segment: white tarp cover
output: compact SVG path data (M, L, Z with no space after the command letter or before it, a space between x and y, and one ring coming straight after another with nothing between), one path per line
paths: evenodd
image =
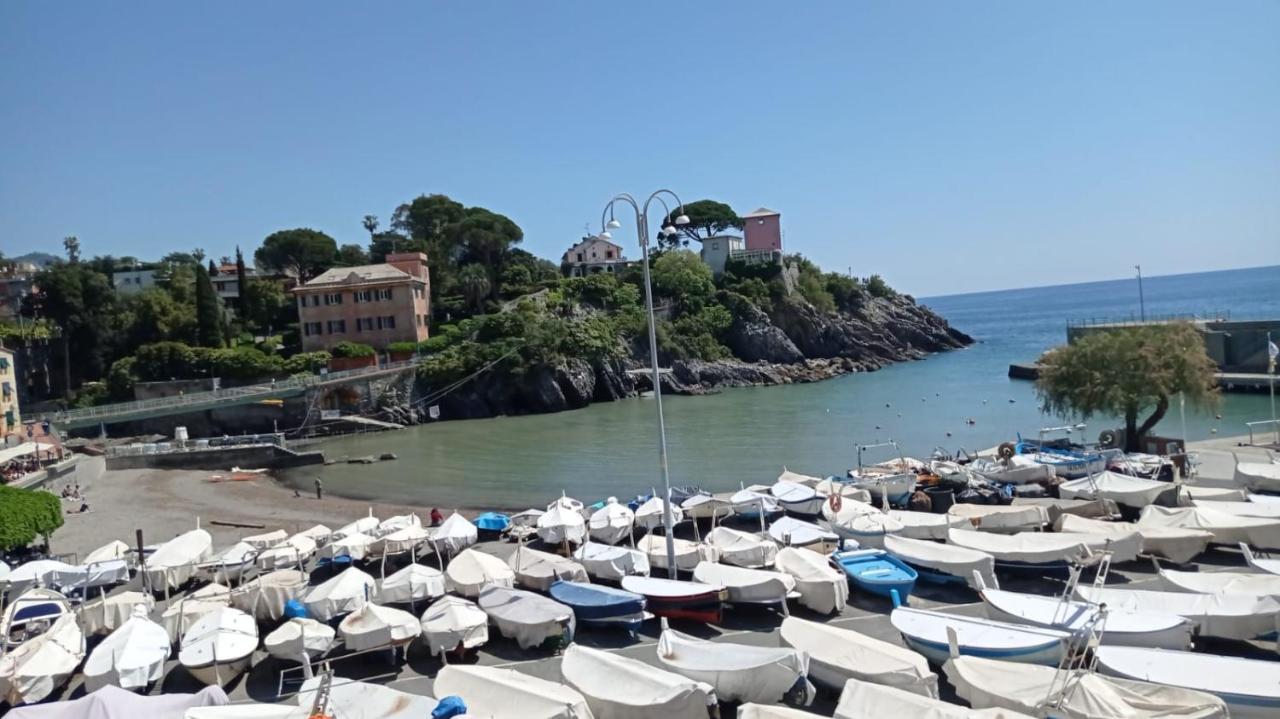
M780 479L768 491L780 502L800 511L818 513L825 498L817 492L813 484L803 484L788 480Z
M720 561L746 568L760 568L773 566L778 550L777 544L770 539L763 538L758 535L721 526L717 527L707 534L704 541L708 544L717 548L720 553Z
M264 623L277 621L283 617L286 603L291 600L300 598L306 591L308 586L308 573L294 569L281 569L257 577L232 591L231 600L233 606L252 615Z
M886 513L903 527L896 535L913 539L945 541L947 530L951 528L967 528L971 526L967 518L948 514L902 510L890 510Z
M538 536L549 544L558 544L564 542L579 543L585 540L587 532L586 521L581 512L581 501L566 497L562 497L552 504L544 514L537 519Z
M76 587L84 578L83 568L56 560L32 560L12 569L8 577L8 593L12 597L38 585L44 587Z
M300 533L289 537L267 549L258 555L256 562L259 567L266 570L305 566L305 562L317 552L317 542L312 536Z
M322 621L326 621L358 609L366 603L376 589L376 581L368 574L355 567L349 567L323 583L312 588L301 598L308 611L313 617Z
M908 718L913 719L1032 719L1032 715L1001 709L972 709L895 688L854 679L850 679L845 685L832 719Z
M948 533L948 543L986 553L998 560L1014 562L1038 564L1062 561L1076 561L1089 555L1088 545L1084 539L1093 535L1032 532L1023 532L1007 535L1001 535L971 530L953 530Z
M954 504L948 510L948 516L968 521L974 528L986 532L1009 533L1027 530L1037 530L1048 522L1048 512L1045 507L1038 505L1000 505Z
M252 654L257 648L259 641L257 624L251 616L236 609L225 607L201 616L182 637L179 649L179 660L185 668L196 668L219 664L229 664Z
M871 512L861 512L852 515L848 514L849 505L853 502L846 502L837 518L828 518L831 529L841 536L855 540L863 547L876 548L883 548L884 537L899 533L904 529L901 522L878 510ZM824 504L824 515L828 513L829 505Z
M769 705L752 703L740 704L735 719L821 719L823 715L792 708L782 705Z
M187 581L195 571L196 564L209 558L212 552L212 536L204 529L195 529L180 535L166 542L145 559L147 580L152 591L160 592L166 588L173 589Z
M130 547L124 542L118 540L114 540L88 553L83 559L81 563L85 566L99 562L103 562L112 560L127 559L131 551Z
M1056 668L966 656L950 658L943 666L949 682L954 686L958 695L976 708L1002 708L1036 715L1047 698L1056 705L1058 696L1049 697L1051 690L1061 694L1063 701L1052 710L1052 715L1066 719L1118 719L1141 718L1226 719L1227 711L1222 701L1213 695L1179 688L1121 679L1111 679L1083 670L1075 670L1065 683ZM1071 690L1061 693L1064 685L1071 684Z
M896 687L915 694L938 698L937 676L931 672L924 657L908 649L854 631L792 617L783 620L780 630L781 639L786 645L807 653L809 657L809 678L830 688L842 688L848 679L853 678Z
M7 563L0 561L0 589L3 589L3 584L7 583L9 577L11 572L11 569Z
M78 698L11 709L7 715L8 719L185 719L187 710L193 707L227 705L228 698L222 688L209 686L194 694L177 693L154 695L142 695L112 686L107 686Z
M416 602L441 596L446 593L444 574L437 569L415 563L411 563L380 581L376 595L379 603L390 604Z
M128 560L122 559L111 559L97 562L90 565L82 565L77 568L80 573L79 579L73 584L64 585L65 589L80 588L85 589L97 587L103 587L129 581L130 576Z
M429 719L438 702L433 697L403 692L383 685L334 676L329 691L329 716L339 719ZM314 677L305 681L295 699L298 706L309 712L315 701L321 678Z
M1069 600L1064 604L1062 598L1009 591L986 587L980 591L988 618L1022 624L1051 627L1072 631L1083 631L1097 614L1098 607L1086 601ZM1177 614L1148 612L1135 613L1109 606L1106 618L1103 642L1130 645L1187 648L1191 642L1194 623Z
M782 511L778 500L766 491L762 492L749 489L743 489L731 496L730 501L733 505L734 511L740 513L763 512L767 514Z
M772 523L768 529L769 535L782 546L804 546L818 544L828 544L837 543L840 538L834 533L824 529L815 524L799 520L792 517L781 517Z
M182 598L174 600L163 611L160 622L172 640L176 642L200 617L230 605L230 590L225 586L215 583L211 583Z
M165 629L149 619L146 608L140 605L130 619L113 632L97 645L89 656L82 670L86 689L91 691L106 685L115 685L127 689L142 689L152 682L159 680L163 674L164 664L171 652L171 642Z
M327 544L331 539L333 532L329 527L321 524L317 524L310 528L297 533L298 535L307 537L311 539L316 543L317 547Z
M338 629L345 647L351 651L357 651L382 647L401 645L410 641L420 635L421 630L418 618L406 611L371 603L365 604L342 619Z
M409 528L422 526L421 518L416 514L411 513L404 515L396 515L380 522L375 530L371 533L379 537Z
M357 561L364 559L368 554L371 546L376 542L376 538L371 535L361 532L354 532L340 536L335 533L335 537L321 552L322 556L331 558L345 556Z
M716 702L711 686L621 655L573 644L565 650L560 666L561 674L565 681L585 697L590 708L597 717L616 719L707 719L709 706Z
M335 539L341 537L359 533L366 534L376 531L380 523L379 519L370 514L341 527L331 533L331 538Z
M239 542L234 545L216 553L209 559L200 563L199 568L214 580L223 579L227 580L238 579L244 570L252 566L254 558L258 555L259 551L251 545L245 542Z
M1245 542L1255 547L1267 549L1280 549L1280 520L1274 519L1238 516L1200 507L1188 507L1170 508L1151 506L1143 510L1137 524L1141 526L1171 527L1197 529L1212 532L1215 543L1235 545L1240 542Z
M576 690L566 685L537 678L515 670L484 666L448 665L441 669L434 682L433 691L439 697L458 695L467 706L468 716L483 719L595 719L585 698Z
M581 564L573 560L549 553L522 547L517 548L509 557L507 563L514 573L516 583L521 586L538 591L546 592L555 581L560 580L566 581L589 582L588 574Z
M1261 598L1247 595L1230 595L1122 589L1107 587L1097 589L1085 586L1078 586L1075 593L1082 598L1093 603L1104 603L1114 609L1140 613L1144 612L1180 615L1198 624L1200 634L1230 639L1251 639L1275 631L1280 607L1280 600L1270 597Z
M488 639L488 615L473 602L454 596L444 596L437 600L427 608L420 620L422 635L431 653L436 654L455 649L460 645L465 648L473 648L483 645Z
M988 585L995 585L994 558L985 552L954 544L942 544L935 542L901 536L885 536L885 549L888 553L909 564L962 578L970 587L974 588L973 572L977 571Z
M85 602L80 608L81 624L86 634L92 635L109 633L124 625L133 615L135 606L142 605L148 615L155 605L155 601L152 595L142 592L126 591Z
M1056 472L1052 466L1041 464L1024 455L1015 455L1005 460L1001 460L984 457L979 457L967 465L967 469L984 478L997 483L1021 484L1047 481L1055 478Z
M585 568L589 575L597 579L612 580L620 580L625 576L634 574L647 575L651 572L647 554L638 550L587 541L574 552L573 557Z
M477 597L485 585L490 584L507 587L513 586L515 574L506 563L498 558L475 549L466 549L451 560L445 571L446 585L449 590L465 597Z
M1247 719L1251 717L1275 717L1275 706L1280 705L1280 662L1215 655L1205 653L1104 645L1097 649L1098 669L1110 675L1210 693L1225 699L1232 717Z
M664 525L665 502L660 496L653 496L635 510L634 517L636 526L645 529L652 529ZM680 523L683 519L683 510L677 505L671 504L672 523Z
M819 483L823 481L823 478L794 472L788 470L784 467L776 481L779 482L787 482L811 488L815 487Z
M590 536L594 540L610 545L615 544L630 534L634 523L634 513L628 506L617 502L616 498L610 497L604 506L592 514L588 523Z
M1225 572L1193 572L1159 569L1160 588L1170 591L1215 594L1229 594L1262 597L1271 596L1280 597L1280 577L1269 573Z
M719 550L708 545L674 537L674 546L676 562L676 569L683 571L691 571L702 561L714 562L719 560ZM637 543L637 549L647 555L650 566L664 570L668 567L666 537L660 535L648 534Z
M905 636L944 647L949 644L949 629L954 631L961 651L969 648L971 652L1018 652L1057 643L1069 637L1069 633L1054 629L1002 622L987 619L905 607L897 607L892 611L890 618L892 626Z
M575 629L575 616L571 608L547 597L527 591L498 586L490 586L482 590L477 603L504 637L515 639L522 649L528 649L539 645L548 639L563 636L566 632L571 639Z
M442 522L440 526L435 529L432 535L432 542L437 551L449 555L454 555L476 543L478 536L478 530L475 525L460 514L455 512Z
M716 519L726 517L733 513L733 505L731 500L706 494L694 494L681 503L681 507L686 516L692 519Z
M1253 492L1280 492L1280 464L1272 462L1238 462L1235 467L1234 478L1235 482Z
M847 577L843 572L832 567L826 557L810 550L787 547L779 550L775 562L776 569L793 577L796 581L796 590L801 595L798 602L814 611L825 614L842 611L847 602L849 590Z
M84 636L74 615L64 614L55 621L48 630L0 657L0 701L6 701L12 706L38 702L46 698L69 678L85 656Z
M1141 538L1143 553L1163 557L1175 562L1186 563L1204 551L1213 538L1212 533L1203 530L1105 521L1064 514L1055 522L1055 529L1060 532L1074 532L1123 537L1136 530Z
M314 619L302 617L294 617L285 622L265 637L263 645L269 655L287 661L300 662L304 651L310 657L322 656L334 648L336 644L336 631L328 625Z
M1092 476L1065 482L1059 485L1059 495L1065 499L1110 499L1118 504L1140 509L1153 503L1165 492L1178 492L1178 485L1172 483L1135 477L1105 470Z
M1192 502L1201 500L1220 501L1246 501L1248 494L1245 489L1222 487L1201 486L1192 484L1182 484L1184 497Z
M1280 503L1247 501L1227 501L1195 500L1193 505L1199 507L1239 516L1267 518L1275 519L1280 518Z
M260 551L271 547L285 540L289 536L283 528L272 531L244 537L239 541L246 543Z
M728 591L728 603L772 603L785 602L787 595L795 589L796 581L792 576L781 572L746 568L707 562L701 562L695 568L693 574L694 580L705 584L724 586Z
M661 634L657 647L658 658L667 668L686 677L712 686L719 701L772 703L778 701L799 682L806 682L806 697L812 697L813 691L806 678L808 671L808 657L805 652L783 647L764 647L723 642L709 642L668 628Z

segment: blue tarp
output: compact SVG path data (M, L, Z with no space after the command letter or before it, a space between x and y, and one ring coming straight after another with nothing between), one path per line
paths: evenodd
M436 707L432 712L431 719L449 719L467 714L467 707L460 697L451 695L440 699Z
M488 512L477 516L473 522L477 529L482 531L499 532L506 530L510 524L510 520L508 516L503 514L492 512Z
M619 617L638 613L644 610L646 600L643 596L623 590L601 585L574 582L556 581L548 590L552 598L572 608L577 618L582 621Z

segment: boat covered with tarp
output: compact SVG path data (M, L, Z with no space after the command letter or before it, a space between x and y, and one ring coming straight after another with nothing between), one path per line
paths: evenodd
M713 546L680 538L673 538L676 569L680 571L691 571L702 561L714 562L719 560L719 550ZM661 535L647 534L637 542L636 548L647 556L650 567L663 570L668 569L667 538Z
M727 596L727 589L722 585L688 581L637 576L629 576L622 579L621 585L624 590L646 597L646 610L660 617L689 619L719 624L722 618L723 604Z
M347 650L353 651L404 646L419 636L421 632L420 621L412 614L403 610L367 602L359 608L343 617L338 627L338 632Z
M1280 714L1280 662L1217 655L1195 652L1116 646L1100 646L1097 651L1097 670L1110 676L1180 688L1211 694L1223 700L1232 719L1272 719Z
M446 593L444 574L438 569L415 563L411 563L381 580L378 584L376 595L378 602L384 604L407 604L423 601L429 601Z
M514 586L515 574L505 561L473 548L464 550L450 561L445 570L446 585L447 589L464 597L473 598L479 596L482 588L490 584L508 587Z
M885 550L917 571L920 579L929 582L966 584L975 589L974 572L991 584L995 583L995 559L985 552L953 544L947 544L898 536L885 537Z
M376 582L370 575L355 567L350 567L311 589L303 596L302 601L310 615L322 621L329 621L357 610L370 600L376 590Z
M516 670L494 667L451 664L442 668L433 683L433 691L439 696L458 696L467 706L467 716L482 717L495 717L518 716L522 719L593 719L593 714L585 697L575 689L562 683L549 681Z
M131 617L97 645L89 655L82 670L86 690L92 691L103 686L112 685L131 690L140 690L163 677L165 663L171 653L171 642L164 628L150 619L146 605L136 605Z
M531 549L521 546L508 557L507 563L515 575L515 581L518 586L545 593L555 581L589 581L588 574L581 564L571 559L547 552Z
M1110 611L1125 611L1134 613L1173 614L1181 616L1195 623L1200 635L1229 639L1252 639L1275 632L1280 606L1280 598L1243 595L1211 594L1103 587L1078 586L1075 593L1078 597L1094 604L1106 604Z
M806 549L786 547L779 550L775 562L776 569L793 577L796 582L795 590L799 595L799 603L818 613L830 614L842 611L846 605L849 591L848 582L843 572L831 566L826 557Z
M589 542L585 542L575 550L572 556L587 572L593 578L599 580L620 581L623 577L633 575L648 575L650 571L648 555L641 551L620 546Z
M1205 530L1097 520L1063 513L1055 522L1055 531L1106 535L1122 538L1136 531L1141 539L1141 552L1184 564L1202 553L1213 539L1213 534Z
M664 667L687 678L710 685L720 701L775 703L794 690L798 690L808 704L815 691L807 679L809 668L808 654L789 647L766 647L725 642L706 641L668 628L661 634L657 647L658 659Z
M1141 527L1167 527L1204 530L1213 534L1213 543L1234 545L1243 542L1258 548L1280 550L1280 519L1241 516L1196 506L1171 508L1155 506L1149 506L1143 510L1137 523Z
M778 549L777 544L770 539L755 534L721 526L715 528L705 536L704 541L719 550L721 562L741 567L757 569L773 566Z
M301 598L308 588L309 575L305 572L295 569L279 569L256 577L231 591L229 600L233 606L252 615L259 621L265 623L274 623L285 616L285 608L289 601Z
M195 572L198 564L212 556L212 536L204 529L195 529L180 535L164 543L148 556L145 563L145 576L146 586L153 592L167 592L178 587L190 579Z
M816 683L834 691L842 688L847 680L853 678L896 687L916 694L938 698L938 678L929 668L924 656L903 647L855 631L793 617L787 617L782 622L780 634L783 644L809 654L809 678Z
M1122 506L1139 509L1160 502L1174 507L1177 503L1180 485L1172 483L1121 474L1107 470L1080 479L1064 482L1058 486L1059 496L1065 499L1108 499Z
M731 604L775 604L784 605L789 594L794 591L796 582L790 575L781 572L746 568L716 563L704 562L696 566L693 573L694 580L703 584L723 586L728 591L727 601Z
M431 654L437 655L443 652L479 647L488 641L488 615L476 604L460 597L447 595L438 599L430 605L420 618L422 636Z
M613 545L625 538L630 536L635 523L635 513L626 505L618 502L615 497L609 497L603 506L593 512L588 522L588 530L591 540L608 545Z
M478 605L489 617L491 622L503 636L516 641L522 649L529 649L550 641L566 643L572 640L576 625L574 611L568 606L542 595L533 592L494 585L485 587L479 595Z
M62 614L52 624L48 630L0 656L0 700L14 707L43 701L66 683L84 658L86 649L84 635L74 614Z
M618 588L575 581L557 581L548 589L551 598L571 608L578 623L584 625L609 626L619 626L631 632L637 631L646 618L645 609L646 601L644 596Z
M950 655L949 633L954 632L960 654L1002 659L1056 667L1065 655L1070 633L1054 629L1022 625L931 610L896 607L890 617L893 627L900 632L907 646L921 654L934 664L942 664Z
M665 719L707 719L709 706L716 704L715 692L710 685L618 654L573 644L564 653L560 666L561 674L566 683L582 694L596 718L640 719L661 717Z
M1072 632L1085 632L1099 618L1100 608L1092 602L1010 591L991 587L982 587L979 592L988 617L995 620L1060 629ZM1190 646L1195 624L1179 614L1145 611L1130 611L1108 606L1105 618L1105 632L1101 638L1102 643L1137 646L1184 649Z

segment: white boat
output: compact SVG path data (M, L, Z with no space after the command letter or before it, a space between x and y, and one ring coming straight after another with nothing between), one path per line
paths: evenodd
M23 643L45 631L62 616L72 612L71 604L67 597L57 591L41 587L35 587L19 594L8 603L0 617L0 642L10 647ZM15 593L11 591L8 596L13 597Z
M634 525L635 517L634 513L627 505L619 503L615 497L609 497L604 506L594 512L588 522L588 529L591 540L608 545L613 545L630 536Z
M195 622L205 615L230 606L231 590L219 584L211 583L170 603L162 612L160 623L165 629L171 640L176 643Z
M437 552L450 556L456 555L474 544L478 541L478 529L475 525L460 514L455 512L443 521L439 527L435 528L431 540Z
M916 694L933 698L938 698L937 676L930 670L924 657L913 651L854 631L792 617L783 620L780 630L781 640L785 645L804 652L809 656L808 677L814 682L833 691L842 688L849 679L857 679L895 687Z
M336 530L332 531L329 538L330 541L354 534L369 534L375 532L380 523L379 519L372 515L372 509L368 515L345 525Z
M683 501L680 506L684 515L691 519L710 519L714 522L732 515L734 512L732 500L713 496L709 494L694 494Z
M919 477L915 472L876 465L849 472L850 484L855 488L865 490L869 493L872 504L883 505L887 502L896 505L904 505L915 490Z
M241 538L240 542L248 544L259 551L265 550L282 542L290 535L283 529L279 529L272 531L248 536Z
M1039 505L1000 505L954 504L947 511L949 517L969 522L973 529L994 533L1010 533L1039 530L1049 521L1047 508Z
M721 526L708 533L704 541L719 550L720 561L737 566L749 568L764 568L773 566L778 550L777 544L770 539L763 538L758 535Z
M1184 719L1227 719L1227 708L1220 698L1207 693L1123 679L1113 679L1082 669L1072 670L1064 677L1054 668L1014 663L968 656L950 658L943 666L949 682L956 688L957 695L976 708L1004 709L1034 715L1044 714L1065 719L1157 719L1169 717Z
M576 544L585 541L587 533L586 521L582 514L582 503L576 499L562 497L549 505L547 511L537 519L538 536L543 541L554 546L565 542Z
M781 503L769 492L768 488L763 488L764 492L751 489L743 489L733 494L730 499L735 514L753 517L778 513L782 511Z
M589 582L588 574L582 565L573 560L550 553L531 549L521 546L508 557L507 564L514 574L516 585L536 591L546 592L552 584L559 580L568 581Z
M593 714L598 718L613 717L620 719L643 719L647 717L669 719L707 719L709 707L717 702L711 686L618 654L574 644L566 648L560 666L561 675L565 682L584 696Z
M595 719L586 699L578 691L561 683L548 681L515 670L493 667L450 664L441 669L433 684L433 691L440 696L459 696L465 701L469 717L519 717L523 719Z
M576 625L574 611L569 607L544 596L523 590L492 585L484 588L480 593L477 604L488 615L491 622L503 636L515 640L522 649L530 649L550 640L572 641Z
M774 705L751 703L740 704L737 710L736 719L825 719L822 715L781 705Z
M795 590L796 580L788 574L772 571L746 568L708 562L701 562L693 570L693 580L704 584L724 586L728 592L728 603L733 604L778 604L786 614L786 599Z
M663 526L665 522L665 511L666 503L661 497L654 495L638 507L634 513L635 524L638 528L649 530ZM673 503L671 507L673 525L683 521L683 510Z
M1252 550L1247 544L1242 542L1239 546L1248 566L1271 575L1280 575L1280 559L1262 558L1256 556Z
M1187 618L1196 624L1200 635L1231 639L1251 639L1274 632L1280 612L1280 600L1270 597L1261 598L1247 595L1226 595L1092 587L1078 586L1075 593L1082 599L1097 604L1105 603L1110 611L1174 614Z
M785 481L813 488L823 481L822 477L793 472L784 467L778 477L776 481Z
M1059 629L1070 632L1084 632L1093 623L1099 612L1098 606L1091 602L1015 592L988 586L978 590L988 617L994 620ZM1109 644L1176 649L1185 649L1190 646L1195 624L1179 614L1144 611L1128 611L1107 606L1102 642Z
M14 706L42 701L67 682L85 656L85 639L75 616L71 614L62 614L53 623L48 630L0 656L0 700Z
M537 534L537 520L546 512L543 510L530 508L521 512L511 515L509 519L510 524L506 534L507 538L512 541L520 541L529 539Z
M142 690L163 676L165 663L171 654L171 640L163 627L149 619L147 605L141 604L135 606L131 617L100 642L89 655L82 670L86 691L92 691L104 686L112 685L131 690Z
M420 635L421 629L418 618L408 612L366 601L364 605L344 617L337 628L346 649L352 651L385 648L392 648L405 646Z
M832 495L840 495L843 500L852 500L867 504L872 504L871 492L856 486L850 480L832 476L822 480L812 485L816 492L821 495L829 501Z
M713 546L678 538L673 538L676 564L676 569L682 571L692 571L700 561L719 561L719 551ZM651 567L662 570L668 569L667 538L661 535L647 534L637 542L636 548L645 554Z
M815 517L820 514L823 504L827 501L827 497L818 493L814 487L783 479L779 479L769 490L772 495L786 512L799 516L810 517Z
M368 574L355 567L350 567L307 591L301 600L311 616L321 621L328 621L357 610L370 600L376 588L376 581Z
M335 629L326 624L314 619L303 617L294 617L285 622L265 637L262 645L269 655L286 661L308 663L327 654L334 649L337 643Z
M1193 572L1173 570L1158 567L1159 588L1167 591L1212 594L1230 594L1239 596L1266 597L1280 597L1280 576L1264 573L1223 571Z
M217 581L229 586L238 582L247 570L254 568L256 558L259 552L255 547L245 542L239 542L234 545L215 554L212 558L197 565L198 570L213 581Z
M1160 557L1179 563L1185 563L1202 553L1213 539L1212 533L1202 530L1097 520L1063 513L1054 524L1057 532L1073 532L1118 537L1125 537L1136 530L1141 540L1141 552Z
M1237 485L1246 488L1249 492L1261 492L1280 493L1280 464L1273 462L1242 462L1236 457L1233 480Z
M109 634L125 624L133 616L135 607L141 605L148 615L154 609L155 601L153 595L141 592L125 591L99 597L82 604L79 609L80 623L86 635Z
M132 558L132 551L128 544L118 540L114 540L88 553L81 562L81 566L87 566L98 563ZM1 583L4 578L0 578Z
M381 580L375 595L380 604L406 604L435 599L445 594L446 590L444 576L442 572L434 568L415 563L411 563Z
M195 573L197 565L211 556L212 548L212 536L204 529L195 529L180 535L164 543L146 558L145 567L146 586L150 591L167 593L183 584Z
M987 480L1002 484L1023 484L1049 482L1056 478L1056 473L1052 466L1039 463L1027 456L1015 454L1007 459L995 459L983 457L976 458L966 466L970 471Z
M806 678L809 670L808 656L805 652L785 647L765 647L724 642L705 641L667 628L662 632L657 647L658 660L667 668L690 679L713 686L717 699L723 702L744 702L777 703L794 688L801 687L807 705L815 691Z
M841 612L846 605L849 592L849 583L845 574L831 566L826 557L808 550L786 547L779 550L775 562L776 569L793 577L796 581L796 590L799 594L799 603L818 613L829 614Z
M1239 516L1200 507L1186 507L1172 508L1149 506L1142 511L1137 524L1141 526L1168 527L1203 530L1212 533L1214 543L1235 545L1244 542L1255 547L1267 549L1280 549L1280 519Z
M381 537L407 528L418 527L422 526L421 518L416 514L411 513L403 515L397 515L384 520L380 521L377 527L371 534Z
M439 703L432 697L400 691L380 684L334 676L327 691L327 716L348 719L429 719ZM303 714L291 716L286 719L309 719L324 677L316 676L304 682L295 699L298 708ZM244 717L241 719L255 719L255 717Z
M474 603L459 597L446 595L438 599L429 606L420 619L421 632L431 654L438 655L446 651L479 647L488 641L488 615Z
M815 524L790 517L781 517L773 522L768 529L768 535L782 546L800 547L816 551L825 555L839 549L842 543L838 535Z
M1232 719L1272 719L1280 714L1280 662L1266 661L1191 652L1112 646L1102 646L1097 649L1097 665L1099 670L1111 676L1187 689L1215 695L1224 701Z
M483 587L489 584L506 587L513 587L515 574L506 563L498 558L475 549L466 549L452 559L446 567L445 574L447 590L472 599L479 595Z
M378 535L376 539L368 548L368 556L374 558L387 557L409 553L414 560L421 555L418 548L432 537L432 533L426 528L419 525L410 525Z
M1070 634L1060 630L1007 623L993 620L897 606L891 613L891 623L901 634L907 646L923 655L933 664L942 664L950 656L948 630L954 630L960 654L1005 659L1011 661L1057 666L1065 654Z
M263 551L256 558L257 565L261 570L268 571L287 568L302 569L310 558L316 554L318 547L315 539L309 535L300 533L288 537Z
M1163 501L1171 506L1176 505L1179 485L1171 483L1120 474L1108 470L1079 479L1064 482L1058 486L1059 496L1065 499L1109 499L1121 505L1139 509ZM1162 495L1169 495L1168 499L1162 499Z
M891 509L886 514L901 525L902 529L895 534L898 536L912 539L945 541L948 530L952 528L968 528L972 526L966 518L944 513L938 513Z
M251 616L234 608L225 607L201 616L182 636L178 657L180 662L194 678L206 684L215 685L224 685L246 670L259 641L257 625Z
M32 560L12 569L8 576L8 592L10 596L16 596L33 587L57 588L62 587L76 587L83 579L83 571L80 567L55 560Z
M852 679L845 684L832 719L869 719L881 717L892 717L932 719L1032 719L1032 715L1026 715L1006 710L975 709L912 693L893 687Z
M580 563L591 577L598 580L620 581L623 577L633 575L648 575L650 571L648 556L643 552L635 549L592 542L586 542L576 549L572 555L575 560Z
M1237 516L1252 517L1272 519L1280 519L1280 503L1247 501L1228 501L1194 500L1193 505L1199 507Z
M308 588L309 577L307 573L294 569L282 569L260 575L231 591L230 599L233 606L252 615L259 621L265 623L274 623L284 616L285 605L291 600L301 598Z
M313 540L317 547L322 547L332 540L333 532L327 525L317 524L307 529L297 533L298 535L305 536Z
M351 532L340 536L336 534L330 542L317 552L321 558L333 559L341 557L346 557L356 561L364 560L368 556L371 546L378 540L372 535L360 532Z
M854 540L860 547L883 549L886 538L901 533L904 528L903 524L886 513L876 511L847 515L842 511L839 518L827 518L832 531L842 538Z
M961 583L976 589L974 571L985 581L995 585L995 559L985 552L953 544L945 544L900 536L885 537L884 550L915 569L922 580L935 583Z
M1017 570L1022 569L1064 569L1073 563L1087 559L1091 551L1088 546L1081 538L1088 535L1030 532L1022 532L1007 535L967 530L952 529L948 535L948 542L954 545L986 553L994 558L997 568Z
M1238 488L1226 487L1204 486L1195 484L1186 483L1182 484L1184 498L1189 505L1197 501L1203 500L1216 501L1247 501L1250 496L1246 490Z

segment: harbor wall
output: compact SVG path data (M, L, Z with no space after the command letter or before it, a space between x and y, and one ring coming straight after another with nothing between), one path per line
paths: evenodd
M255 445L255 446L178 451L166 453L118 455L106 457L106 470L131 469L184 469L229 470L235 467L281 469L324 463L323 453L319 451L297 452L272 445Z
M1258 320L1254 321L1216 321L1194 322L1204 338L1206 351L1221 372L1230 373L1259 374L1267 372L1267 335L1269 331L1273 340L1280 344L1280 320ZM1067 328L1067 343L1072 343L1083 337L1096 333L1134 327L1145 323L1107 323L1088 325L1074 325ZM1162 322L1150 322L1144 324L1162 324Z

